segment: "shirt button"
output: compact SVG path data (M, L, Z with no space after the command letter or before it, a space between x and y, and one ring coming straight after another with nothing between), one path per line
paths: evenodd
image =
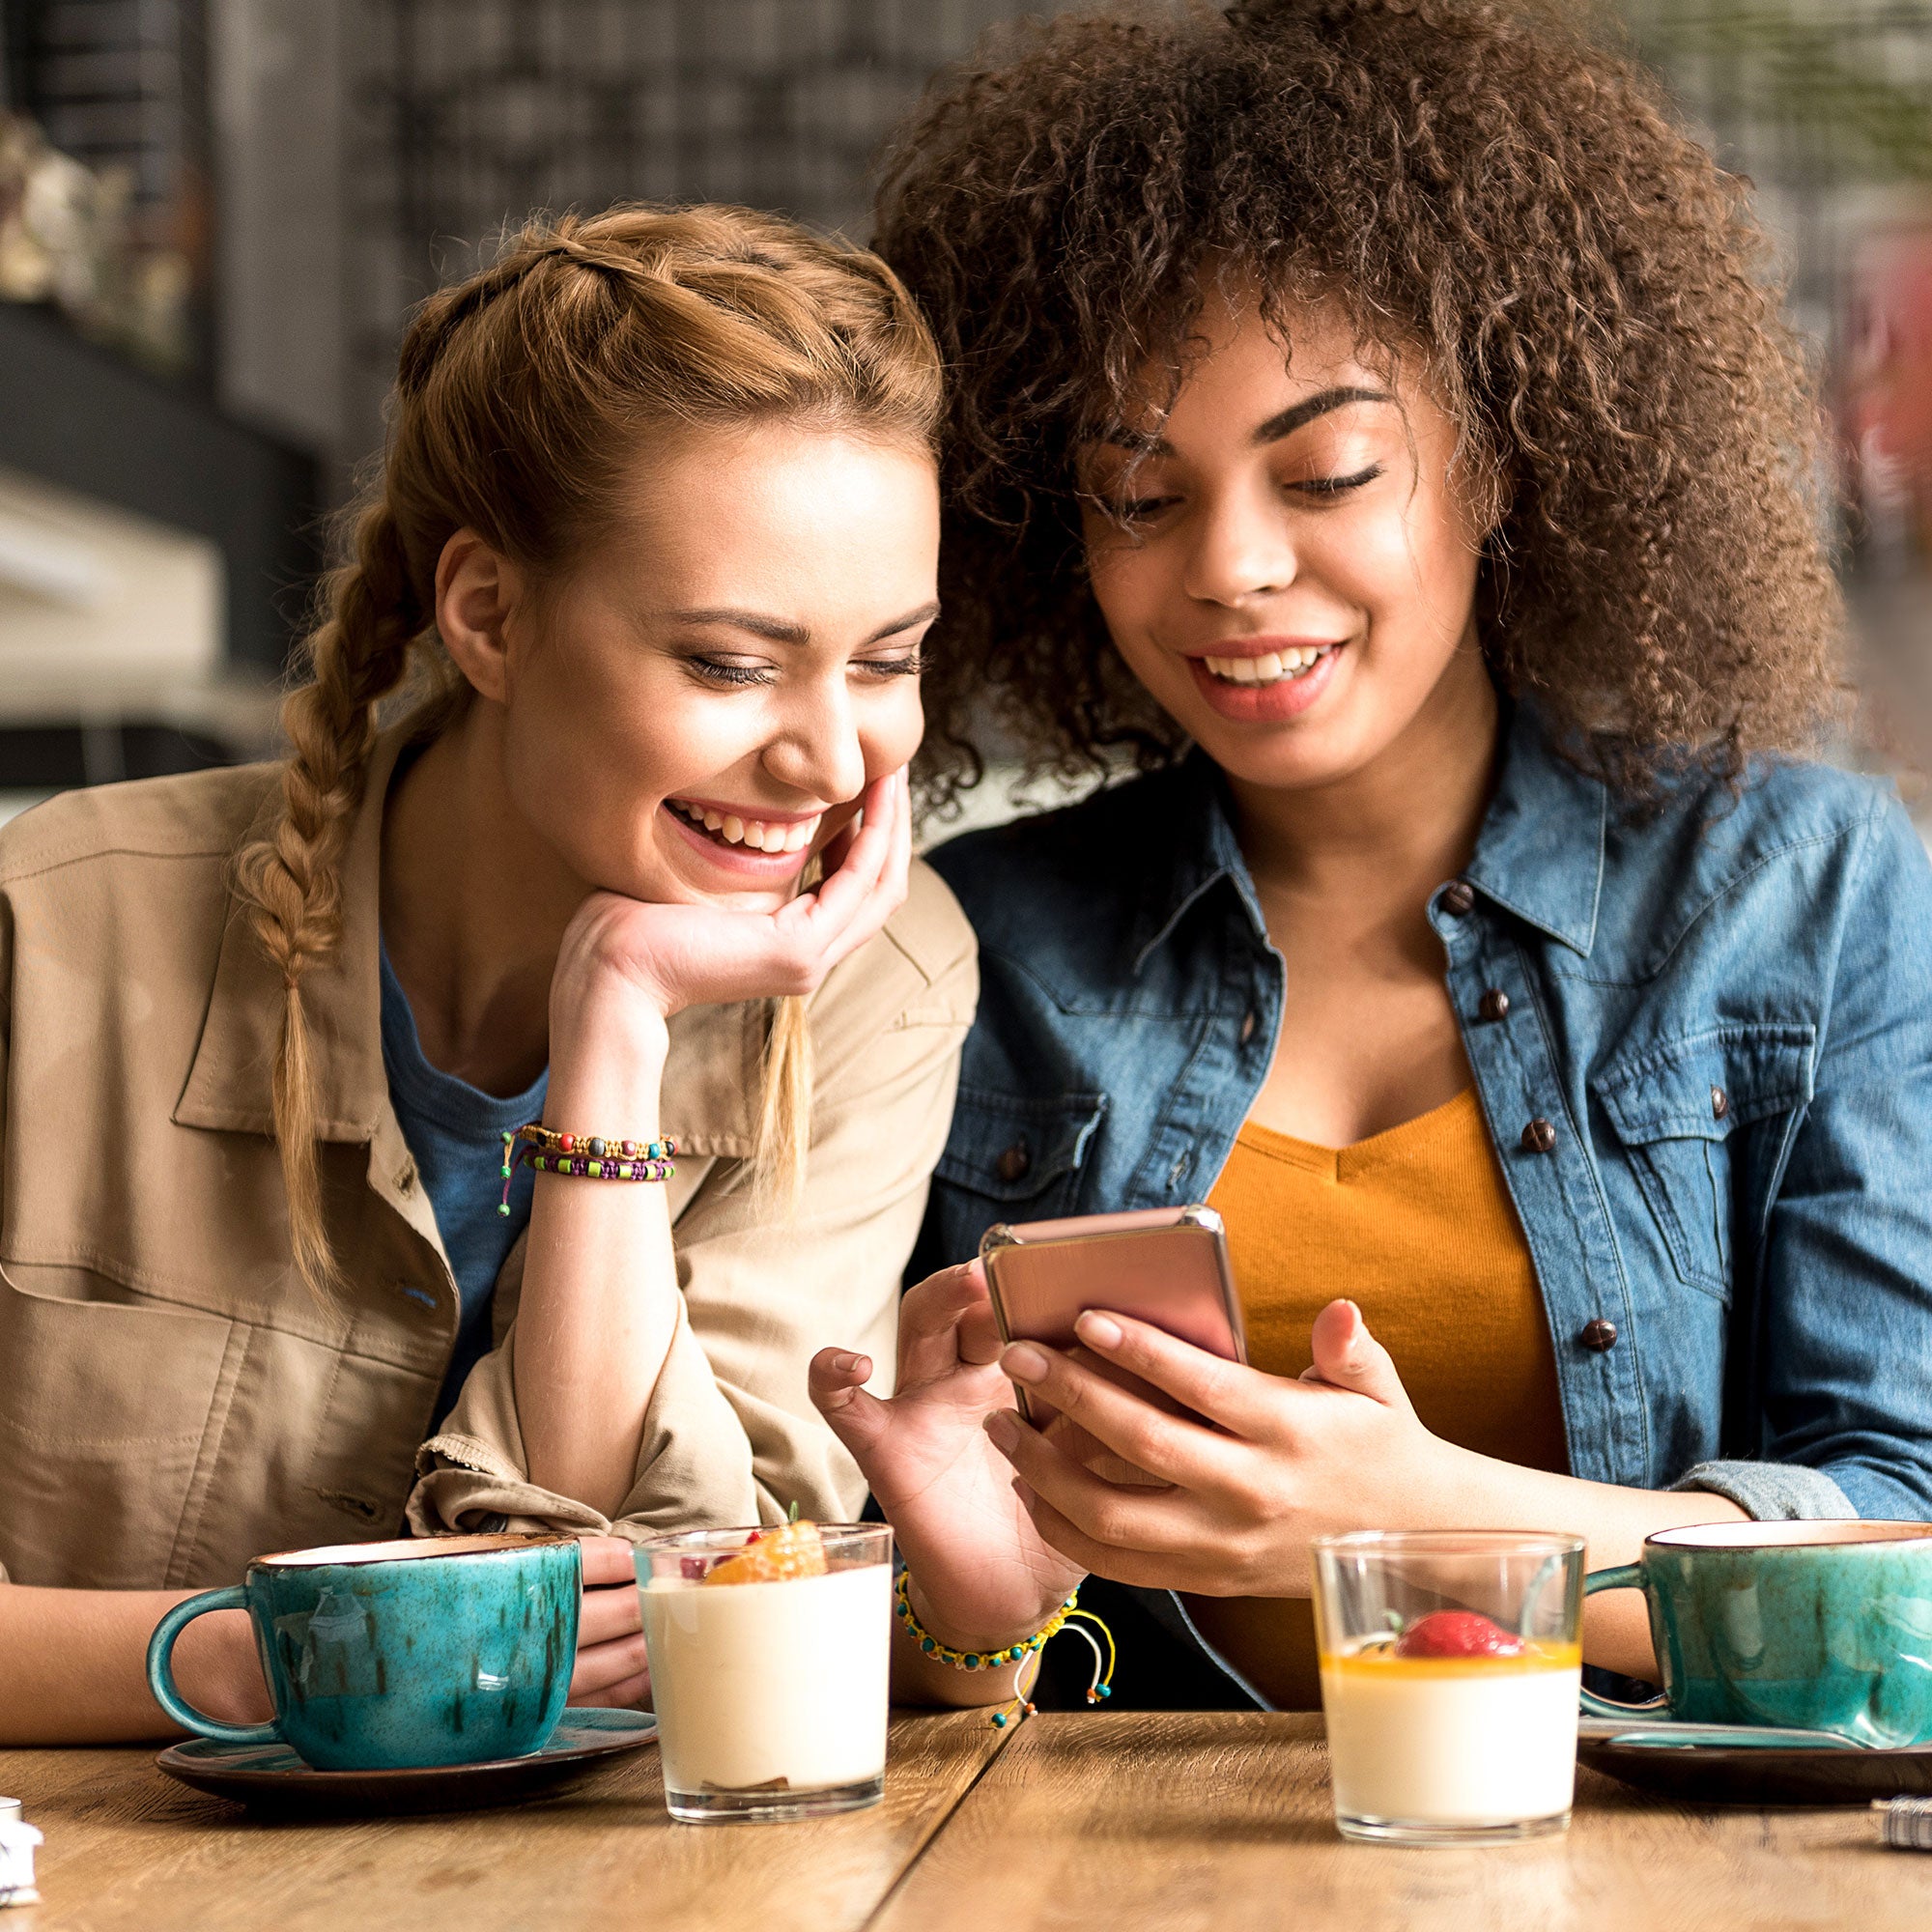
M1000 1179L1009 1183L1019 1181L1031 1168L1031 1153L1025 1142L1021 1141L1010 1146L1000 1154L996 1163L996 1172Z
M1553 1151L1556 1143L1556 1132L1551 1122L1546 1119L1540 1117L1530 1120L1521 1132L1520 1146L1523 1152L1548 1153Z
M1726 1118L1730 1110L1730 1102L1723 1090L1714 1085L1711 1090L1711 1102L1713 1119L1720 1121Z
M1240 1041L1244 1044L1250 1040L1256 1029L1257 1021L1254 1011L1250 1009L1245 1015L1241 1024L1239 1036Z
M1499 1022L1507 1017L1511 1008L1511 1003L1506 993L1498 988L1491 987L1482 993L1478 1006L1478 1014L1483 1021L1491 1023Z
M1612 1349L1618 1338L1618 1329L1614 1323L1599 1317L1587 1322L1579 1332L1578 1340L1582 1347L1592 1352L1603 1353Z
M1449 914L1460 918L1470 912L1475 902L1474 891L1466 881L1458 879L1451 882L1442 892L1441 902L1442 909Z

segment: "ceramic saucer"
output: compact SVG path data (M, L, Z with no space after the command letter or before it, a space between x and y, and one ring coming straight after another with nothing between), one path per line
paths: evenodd
M549 1743L532 1755L452 1767L367 1771L316 1771L283 1744L239 1746L196 1738L163 1750L156 1758L158 1769L181 1782L255 1808L309 1816L426 1812L488 1807L555 1791L611 1759L656 1740L657 1719L632 1710L568 1709Z
M1932 1793L1932 1747L1889 1750L1832 1745L1742 1744L1690 1742L1719 1734L1708 1727L1683 1726L1684 1738L1672 1736L1673 1723L1584 1719L1579 1725L1577 1762L1638 1788L1689 1804L1788 1804L1815 1805L1864 1804L1877 1798Z

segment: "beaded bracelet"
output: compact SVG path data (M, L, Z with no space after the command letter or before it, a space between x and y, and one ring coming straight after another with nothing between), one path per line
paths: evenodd
M1036 1634L1009 1646L987 1652L960 1651L945 1644L923 1629L909 1603L909 1572L902 1568L895 1580L895 1615L923 1653L951 1667L971 1672L1019 1663L1037 1658L1049 1641L1066 1630L1083 1638L1094 1654L1094 1672L1085 1696L1090 1705L1110 1697L1117 1654L1114 1637L1105 1623L1093 1613L1079 1609L1077 1588ZM992 1726L1003 1729L1010 1720L1034 1715L1037 1709L1024 1691L991 1718ZM1098 1644L1085 1626L1093 1624L1107 1640L1104 1661Z
M649 1142L595 1136L581 1136L550 1129L534 1121L503 1135L506 1151L513 1142L526 1142L535 1151L550 1154L584 1154L602 1159L607 1153L629 1158L664 1159L676 1153L676 1143L668 1136Z
M676 1174L670 1156L676 1152L676 1142L668 1136L646 1142L557 1133L534 1122L502 1133L503 1156L499 1171L504 1184L497 1213L507 1218L512 1176L517 1165L528 1165L533 1171L574 1178L656 1182L667 1180Z

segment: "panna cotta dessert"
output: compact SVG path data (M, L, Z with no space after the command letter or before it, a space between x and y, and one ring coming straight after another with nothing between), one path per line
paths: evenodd
M1366 1638L1344 1652L1320 1659L1337 1819L1359 1828L1455 1833L1560 1827L1572 1805L1581 1662L1578 1644L1517 1636L1476 1611L1442 1609L1424 1614L1398 1634Z
M681 1820L791 1818L876 1804L884 1788L891 1640L891 1532L882 1526L795 1523L761 1530L707 1531L655 1539L638 1551L640 1593L668 1804Z

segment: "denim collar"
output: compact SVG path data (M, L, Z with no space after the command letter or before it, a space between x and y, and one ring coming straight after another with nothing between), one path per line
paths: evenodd
M1594 944L1608 823L1608 790L1557 754L1534 708L1519 704L1505 708L1503 753L1497 784L1464 877L1492 901L1585 957ZM1230 882L1256 935L1266 943L1265 923L1234 829L1225 781L1212 760L1197 748L1167 778L1173 789L1162 802L1161 820L1174 834L1163 855L1148 851L1147 884L1129 937L1129 963L1135 976L1184 917L1222 880Z
M1504 755L1496 788L1464 877L1490 899L1587 958L1594 942L1605 866L1609 810L1608 789L1559 755L1534 707L1519 703L1506 721Z

